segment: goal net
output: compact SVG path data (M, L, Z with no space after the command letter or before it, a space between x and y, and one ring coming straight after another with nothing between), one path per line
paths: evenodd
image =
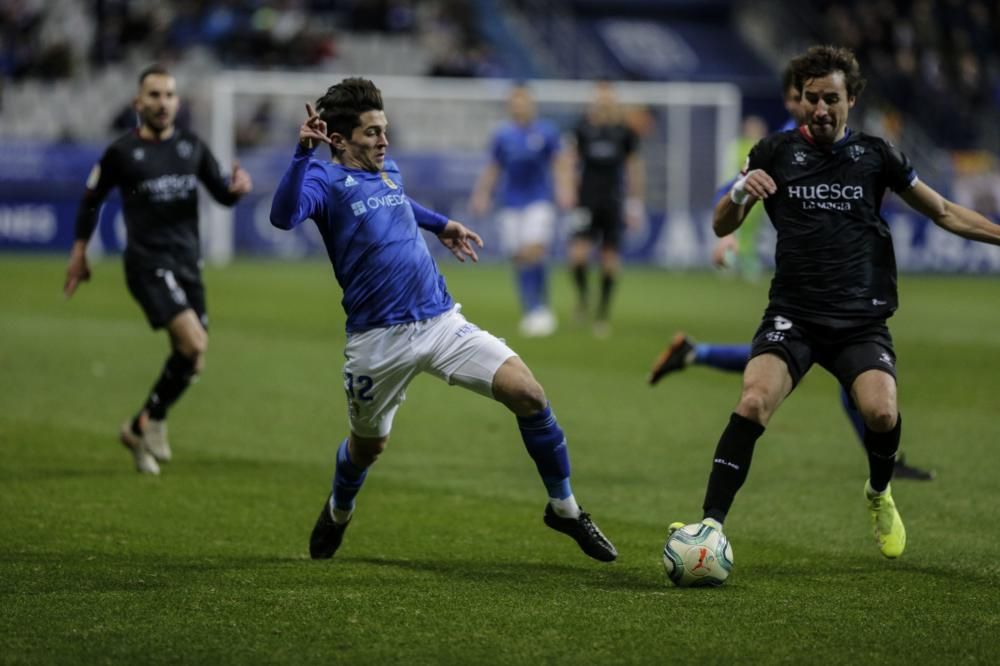
M721 84L619 82L614 85L620 101L641 125L641 150L646 166L647 227L627 236L623 250L626 258L680 267L704 265L711 243L707 222L716 186L734 174L730 149L737 135L740 115L740 96L736 86ZM237 254L299 257L324 251L313 224L291 234L272 229L267 221L272 194L291 157L306 107L346 73L223 72L207 81L201 98L209 100L208 140L224 169L237 158L253 177L256 191L235 212L210 204L203 217L207 259L222 264ZM496 229L491 220L471 218L467 210L468 198L478 172L486 164L492 131L506 118L506 101L512 84L508 80L370 76L382 92L390 128L390 156L399 163L408 194L425 205L470 224L482 235L497 257ZM584 113L594 93L595 81L540 80L529 83L540 115L569 133ZM561 233L565 235L570 222L561 220Z

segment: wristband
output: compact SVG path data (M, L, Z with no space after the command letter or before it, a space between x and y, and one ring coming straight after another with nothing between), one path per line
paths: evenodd
M737 205L745 205L751 196L745 189L746 175L736 180L730 192L730 198L733 203Z

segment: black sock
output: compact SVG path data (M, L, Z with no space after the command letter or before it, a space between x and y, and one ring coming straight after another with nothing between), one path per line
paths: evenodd
M588 298L587 267L584 263L580 265L573 266L572 271L574 282L577 288L578 300L581 307L586 307Z
M897 422L894 428L887 432L880 433L872 431L869 427L865 429L864 445L868 455L870 474L870 485L877 493L885 490L892 477L901 434L901 416L897 414Z
M602 274L601 290L601 294L598 312L598 319L605 320L608 318L611 296L615 285L616 279L615 275L607 273Z
M170 406L174 404L191 382L195 374L195 361L179 353L175 350L168 359L144 406L150 418L163 421ZM137 424L133 423L133 431Z
M717 446L703 506L704 517L724 522L736 494L747 478L755 444L764 431L764 426L733 412L729 423L722 435Z

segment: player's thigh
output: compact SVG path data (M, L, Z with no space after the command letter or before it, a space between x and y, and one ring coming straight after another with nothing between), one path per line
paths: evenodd
M499 368L510 358L517 355L504 341L468 321L461 313L461 305L456 305L451 312L437 320L428 338L429 348L423 369L451 385L459 386L494 399L493 380Z
M850 393L852 399L867 423L875 427L894 423L897 410L896 358L890 332L883 322L845 333L845 339L824 364L828 369Z
M763 353L750 359L744 372L740 401L736 411L746 417L765 425L773 414L795 386L786 361L781 357L773 353Z
M624 230L624 225L620 206L610 205L594 210L593 226L601 239L601 244L603 249L615 251L620 247Z
M407 325L382 328L355 334L349 334L344 353L343 378L351 430L357 436L370 439L388 437L396 411L405 399L406 388L417 371L417 356L412 346L409 333L411 327Z
M172 269L152 267L126 267L126 283L130 293L143 311L151 327L155 329L165 328L179 313L192 308L188 295Z
M898 414L897 385L895 377L881 369L870 369L862 372L855 378L851 386L850 394L853 401L868 427L878 432L885 432L893 428Z
M167 329L170 335L173 347L180 353L190 358L200 357L207 351L208 337L200 319L194 309L188 308L174 316L167 325Z
M781 315L767 314L763 319L755 334L751 344L751 363L756 357L768 354L778 357L784 363L794 388L808 371L813 363L813 342L808 327L800 325Z
M547 201L536 201L523 208L524 220L520 234L521 246L536 246L547 247L551 245L555 236L556 209L554 205Z

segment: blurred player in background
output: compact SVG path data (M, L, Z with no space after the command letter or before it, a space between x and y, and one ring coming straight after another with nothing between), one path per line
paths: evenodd
M253 188L249 175L235 164L230 179L225 179L208 147L195 134L175 126L178 103L175 78L162 66L151 66L141 73L134 105L140 125L111 144L89 176L76 221L76 238L71 253L63 291L68 299L80 283L91 277L85 247L98 223L102 202L114 186L120 190L127 233L124 262L127 285L153 329L167 328L172 351L140 411L120 428L120 441L131 451L137 471L158 475L159 463L171 459L166 424L167 412L202 369L207 345L207 315L204 288L202 283L198 219L198 184L199 180L219 203L232 206Z
M763 218L765 214L763 208L752 208L742 226L737 231L718 240L712 254L712 260L715 265L722 268L733 268L744 278L756 281L761 271L761 262L758 254L757 239ZM736 141L733 169L738 174L745 164L746 157L754 145L767 134L763 119L753 116L744 119L742 134ZM791 67L786 67L782 76L782 87L783 103L789 117L779 131L785 131L797 128L803 124L801 104L801 93L796 87ZM719 188L716 194L716 202L727 196L739 174Z
M575 232L569 248L569 261L578 298L577 317L584 322L589 314L588 266L595 244L600 243L601 289L593 329L595 336L604 337L610 334L609 313L611 298L620 268L619 248L625 225L638 229L643 223L645 215L643 200L645 185L645 168L638 150L638 136L624 121L624 116L610 82L599 82L595 90L593 103L575 128L575 146L568 151L572 163L580 162L577 200L582 214L579 227Z
M587 555L602 561L615 560L617 552L575 500L569 481L570 469L566 440L542 388L522 360L502 341L468 322L452 299L418 228L429 230L460 260L478 260L474 245L483 245L479 236L461 224L420 206L406 196L398 166L386 157L388 125L380 92L370 80L351 78L331 87L317 102L316 112L307 104L308 117L299 130L299 142L291 164L274 195L270 221L278 228L289 229L310 218L318 225L343 294L342 302L348 319L344 372L351 433L339 446L332 490L321 510L310 539L310 554L316 560L334 556L353 514L355 499L371 466L386 448L395 414L412 379L421 371L501 402L516 415L523 442L536 465L549 495L543 518L546 525L573 538ZM313 159L314 149L321 141L331 145L333 161Z
M703 522L721 530L736 494L747 478L754 447L770 418L815 362L839 379L865 422L864 441L870 471L864 492L876 541L883 556L896 559L905 551L906 532L892 497L890 483L902 431L897 402L896 358L886 321L898 305L892 236L879 210L886 188L897 192L904 202L944 229L968 239L1000 245L1000 228L979 214L950 202L919 180L907 158L885 140L847 128L848 114L866 84L851 50L824 45L792 60L795 81L802 93L804 125L795 131L772 134L751 151L746 172L714 209L713 228L719 237L735 232L751 206L762 199L777 231L776 267L766 312L755 336L739 402L716 447L703 506Z
M538 118L535 103L527 86L518 84L511 91L508 103L511 119L497 130L491 141L491 159L475 184L470 203L471 211L481 217L488 212L495 194L499 208L498 219L504 251L513 258L522 310L520 333L525 336L544 336L553 334L558 324L549 304L546 265L549 250L554 238L557 211L554 200L562 210L569 210L574 204L571 167L561 149L559 130L554 124Z
M647 380L652 386L667 375L693 365L702 365L724 371L743 373L751 356L751 344L698 343L682 332L678 332L654 363ZM764 212L763 207L751 207L737 231L720 239L713 254L713 262L718 266L734 263L744 276L748 266L761 266L755 241ZM796 131L804 122L800 92L796 85L793 71L790 65L785 68L782 79L784 106L790 117L779 132ZM898 452L894 466L894 477L915 480L933 480L935 471L908 464L903 453ZM854 405L846 388L840 387L840 402L862 446L865 438L864 420ZM739 143L743 151L739 158L740 165L744 164L754 144L746 145L744 140L759 131L759 127L749 130L744 124L744 136ZM727 197L738 177L727 183L717 196L716 203Z

